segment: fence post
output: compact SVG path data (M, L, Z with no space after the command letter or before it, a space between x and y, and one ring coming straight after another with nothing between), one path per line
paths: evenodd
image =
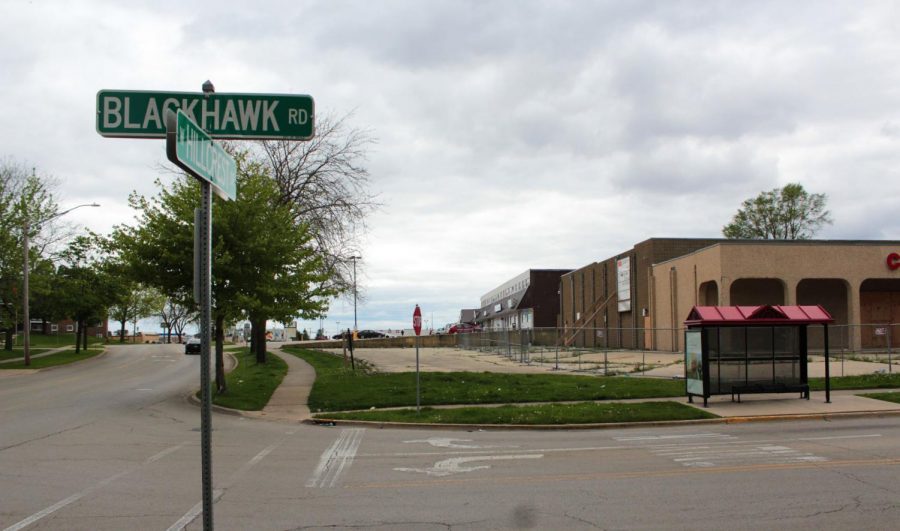
M887 347L888 355L889 373L892 373L892 361L891 338L891 331L892 325L887 325Z
M512 358L509 330L508 325L507 325L504 330L505 341L506 345L506 357L511 360Z
M555 366L554 370L559 370L559 351L561 339L560 336L560 331L558 327L556 330L557 337L556 340L556 359Z

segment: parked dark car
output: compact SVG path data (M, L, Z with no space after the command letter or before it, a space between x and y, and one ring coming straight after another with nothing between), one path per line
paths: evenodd
M388 336L385 334L377 331L369 330L363 330L358 333L358 337L361 339L382 338Z
M185 344L185 354L201 354L201 342L200 338L190 338Z
M332 339L337 340L343 339L347 333L346 331L345 331L332 336Z

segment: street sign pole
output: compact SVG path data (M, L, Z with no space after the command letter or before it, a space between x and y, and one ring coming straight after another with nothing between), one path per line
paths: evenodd
M315 110L313 98L304 95L264 94L216 94L212 83L208 81L203 84L201 93L100 90L97 95L96 120L97 133L106 137L143 138L165 138L168 159L199 180L201 187L201 206L195 212L195 276L194 295L200 309L201 361L201 443L203 529L209 531L213 529L210 360L211 342L211 242L212 192L227 200L236 199L236 161L212 139L247 139L310 140L315 134ZM28 361L28 324L26 298L25 305L25 357ZM27 255L25 273L27 286Z
M213 494L211 440L211 384L210 380L211 322L211 274L212 198L213 188L223 199L232 200L236 198L236 162L207 133L180 110L166 113L166 151L169 159L198 180L201 186L200 208L195 211L195 294L200 311L200 341L201 430L201 470L203 531L213 531Z
M416 339L416 410L418 414L420 410L420 377L419 354L419 337L417 334Z
M421 311L418 305L416 305L413 316L413 326L416 336L415 340L416 352L416 410L418 414L420 411L420 373L419 350L421 327Z
M213 505L211 439L211 389L210 374L211 300L211 225L212 203L212 186L209 182L201 180L201 189L200 226L198 232L200 239L199 277L201 353L201 454L203 529L207 531L213 531Z

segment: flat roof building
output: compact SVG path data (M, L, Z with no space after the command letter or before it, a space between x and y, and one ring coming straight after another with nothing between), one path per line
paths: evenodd
M530 269L495 288L481 297L480 307L476 312L475 321L487 330L518 329L526 329L546 327L555 327L559 305L559 280L561 275L570 271L569 269Z
M864 240L743 240L652 238L635 245L633 249L561 276L561 303L559 325L563 330L563 343L572 346L673 350L682 351L684 321L693 306L766 305L822 305L836 320L829 328L829 338L833 349L883 348L891 334L890 324L900 323L900 242Z
M626 348L648 348L643 329L651 327L649 289L650 268L653 264L706 247L720 240L716 239L696 239L652 238L636 244L633 248L599 262L593 263L562 275L560 289L562 300L557 327L561 327L564 346Z
M660 350L680 350L684 344L681 335L661 331L682 326L685 317L693 305L822 305L834 319L829 338L833 349L846 348L856 351L869 348L883 348L890 332L888 325L900 322L900 241L795 240L791 241L723 241L689 254L656 264L652 268L651 294L655 332L652 342Z

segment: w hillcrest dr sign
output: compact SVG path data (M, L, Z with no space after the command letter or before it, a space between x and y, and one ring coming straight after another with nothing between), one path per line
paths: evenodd
M213 138L230 139L279 139L302 140L314 137L314 102L312 96L304 95L220 93L166 92L112 90L102 90L97 93L96 128L99 134L106 137L160 138L166 137L165 115L167 110L175 111L180 110Z

